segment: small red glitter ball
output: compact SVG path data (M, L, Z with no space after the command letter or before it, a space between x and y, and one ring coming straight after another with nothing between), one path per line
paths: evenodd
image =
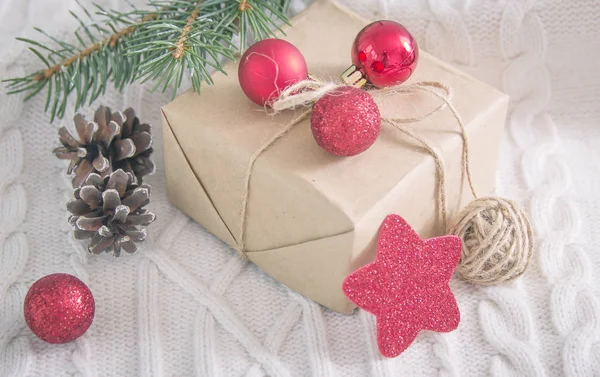
M293 45L286 41L278 39L265 39L254 44L245 52L240 60L238 71L238 77L240 85L245 94L254 102L262 106L268 103L279 95L280 91L297 82L307 79L308 71L306 62L301 52Z
M90 326L93 320L95 311L95 304L93 296L89 288L79 279L69 274L59 273L46 276L35 282L30 288L25 298L24 307L25 319L27 324L33 333L43 340L50 343L66 343L74 340L83 335Z
M384 87L397 85L405 81L410 77L416 66L418 58L418 45L407 29L397 22L384 20L374 22L368 25L359 32L353 44L351 52L353 64L360 69L368 81L376 87Z
M311 118L311 127L314 138L320 146L332 154L340 156L354 156L368 149L375 141L379 135L381 122L379 109L371 95L365 91L354 87L347 86L339 88L327 93L316 102L313 108Z

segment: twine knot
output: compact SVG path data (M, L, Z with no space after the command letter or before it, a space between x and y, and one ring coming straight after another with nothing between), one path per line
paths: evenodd
M532 228L525 212L512 201L497 197L477 198L456 215L453 225L449 230L450 234L458 235L463 241L463 246L460 263L457 269L460 278L471 283L483 285L492 285L515 279L524 273L531 259L533 252L533 239Z

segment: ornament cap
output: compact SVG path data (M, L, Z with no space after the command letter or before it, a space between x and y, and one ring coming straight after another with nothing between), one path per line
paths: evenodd
M355 65L352 65L346 69L340 76L342 80L346 85L355 87L360 88L364 86L368 82L364 75L362 71Z

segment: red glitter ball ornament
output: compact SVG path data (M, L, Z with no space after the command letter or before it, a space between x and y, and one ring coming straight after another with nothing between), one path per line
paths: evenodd
M343 290L346 296L359 307L375 315L377 324L377 338L380 351L385 357L395 357L404 351L413 341L421 330L448 332L457 328L460 320L460 312L453 294L449 286L449 281L459 262L463 245L459 236L446 236L422 240L405 220L397 215L388 215L384 221L380 230L376 260L350 274L343 282Z
M359 69L368 81L376 87L385 87L397 85L405 81L410 77L416 66L418 58L418 45L407 29L397 22L383 20L371 23L362 29L358 34L353 44L351 52L353 65Z
M288 42L280 39L265 39L254 44L242 55L238 70L238 79L243 92L254 102L262 106L267 104L279 95L280 91L297 82L307 79L308 71L306 62L302 54L295 46Z
M32 332L44 341L51 343L65 343L75 340L85 333L93 321L95 310L95 304L93 296L89 288L79 279L69 274L59 273L46 276L35 282L30 288L25 298L24 305L25 320Z
M316 142L323 148L334 155L343 156L354 156L368 149L375 141L379 135L381 122L379 109L371 95L365 91L353 87L347 86L330 91L318 100L313 107L311 118L311 129Z

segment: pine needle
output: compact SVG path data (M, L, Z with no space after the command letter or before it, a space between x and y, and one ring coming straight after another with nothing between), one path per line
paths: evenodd
M70 12L79 25L69 40L63 40L36 29L46 39L41 41L22 38L17 39L30 45L29 49L40 61L45 68L22 77L3 80L9 94L26 93L25 100L30 99L46 89L45 111L49 111L51 119L64 117L69 98L74 97L74 110L93 102L111 85L120 91L134 81L155 81L154 90L171 91L173 98L182 84L185 75L189 75L193 90L199 92L202 84L212 84L211 70L223 71L223 60L233 60L235 52L245 49L249 41L272 37L281 23L288 23L286 15L290 0L149 0L146 9L132 9L126 13L105 9L96 4L94 13L80 5L82 14ZM240 38L240 46L235 46L232 41L237 34Z

